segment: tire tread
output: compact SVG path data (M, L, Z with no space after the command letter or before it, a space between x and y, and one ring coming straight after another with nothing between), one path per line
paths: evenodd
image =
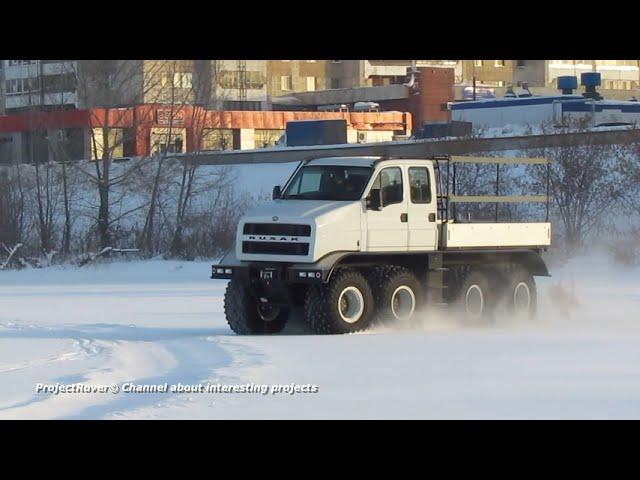
M370 323L370 319L373 308L373 295L366 279L359 271L343 268L333 273L329 284L315 285L309 288L304 303L304 318L314 333L321 334L333 334L352 333L366 329ZM338 291L345 282L352 283L360 283L364 288L363 294L365 302L365 318L361 321L347 326L337 318L333 308L332 301L339 293Z

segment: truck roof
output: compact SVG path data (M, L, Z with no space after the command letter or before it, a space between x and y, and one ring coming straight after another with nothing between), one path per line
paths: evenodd
M306 165L328 165L351 166L372 166L377 162L386 160L393 161L414 161L418 160L429 161L425 159L397 158L388 158L380 156L347 156L345 157L329 157L317 158L309 161Z
M314 159L308 162L307 165L329 165L352 166L371 166L382 157L377 156L348 156L346 157L327 157Z

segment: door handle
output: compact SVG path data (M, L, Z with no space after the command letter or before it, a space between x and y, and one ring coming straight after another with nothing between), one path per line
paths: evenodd
M436 218L435 213L429 213L428 217L428 221L431 222L435 222Z
M401 222L406 223L408 220L408 214L406 213L402 213L400 217Z

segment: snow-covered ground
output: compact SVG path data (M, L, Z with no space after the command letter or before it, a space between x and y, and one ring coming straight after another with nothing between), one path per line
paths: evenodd
M494 327L476 328L461 327L452 319L426 312L422 325L410 330L377 329L360 334L340 336L312 336L297 322L293 322L281 336L234 336L225 324L222 303L225 282L208 280L209 262L126 262L83 267L0 272L0 418L640 418L640 270L614 268L601 258L587 257L553 270L554 278L538 279L541 304L537 321L519 324L503 317ZM240 385L252 387L294 384L318 389L316 393L123 393L125 383L140 385ZM119 386L119 393L36 393L37 384L66 385L73 384Z

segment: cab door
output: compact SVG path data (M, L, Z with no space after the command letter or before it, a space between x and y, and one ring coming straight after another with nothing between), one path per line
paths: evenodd
M432 167L424 165L416 165L407 167L407 173L409 190L408 195L408 250L437 250L437 207L435 189L435 175Z
M386 167L379 172L369 192L369 196L375 196L380 190L382 202L380 210L367 209L367 251L406 251L408 243L407 200L402 169L398 167Z

